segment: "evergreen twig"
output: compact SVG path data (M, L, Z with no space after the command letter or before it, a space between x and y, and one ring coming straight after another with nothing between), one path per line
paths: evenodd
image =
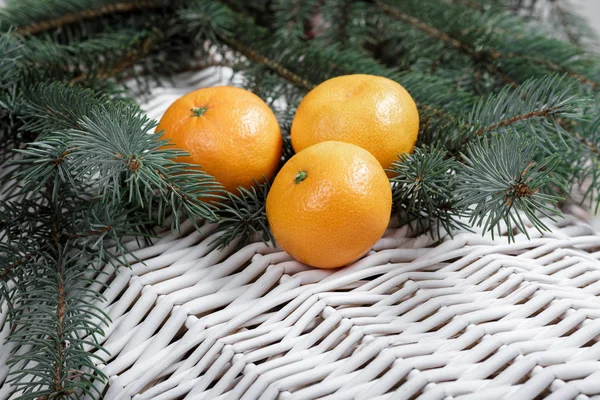
M472 58L475 63L481 62L485 60L485 56L468 45L433 27L414 17L402 12L380 0L374 0L375 5L390 15L399 20L410 24L430 36L434 37L455 48ZM489 62L485 62L486 67L490 72L499 76L505 83L514 87L518 87L517 82L510 77L494 64Z
M264 56L235 39L221 35L219 35L219 39L228 45L233 49L239 52L246 57L254 62L266 67L294 85L304 90L309 91L313 89L315 85L298 75L292 72L275 61Z
M164 1L158 0L135 0L128 2L120 2L112 4L108 4L95 9L86 9L76 12L68 14L49 20L37 22L31 24L18 27L16 31L19 34L37 34L64 26L70 24L100 17L112 14L121 13L125 13L140 9L150 9L164 7Z
M485 65L489 72L494 74L501 78L504 83L516 88L518 83L510 70L497 66L498 61L513 59L527 61L534 65L541 65L546 67L551 71L570 76L575 78L581 82L595 90L600 86L600 83L593 80L565 66L551 60L528 54L524 54L511 51L502 51L492 47L484 50L477 50L474 46L451 35L425 22L414 16L401 11L394 7L380 0L373 0L376 7L377 7L396 19L411 25L428 35L439 40L469 56L475 64L482 63Z
M491 140L486 140L468 144L466 152L463 156L465 163L459 170L457 178L457 189L458 205L466 207L475 203L475 208L469 209L469 223L482 227L484 232L501 233L500 221L506 223L509 241L514 239L513 227L528 235L525 224L519 212L523 212L525 216L539 232L547 231L548 227L540 218L539 214L552 220L562 214L555 208L549 205L561 200L558 196L544 193L540 190L554 178L548 174L556 167L558 160L554 157L549 157L538 162L534 161L535 143L515 135L504 135L502 136L492 136ZM554 183L560 185L559 181Z
M409 223L411 227L419 231L423 231L434 227L439 238L444 233L452 235L453 231L469 228L462 220L467 214L464 205L459 205L458 200L455 196L456 188L455 174L460 165L456 159L447 157L447 152L439 148L416 147L413 154L403 154L392 165L393 202L396 212L399 216L401 221Z
M546 125L553 130L557 130L564 140L570 136L576 138L593 152L595 146L580 140L575 133L561 128L557 123L553 124L548 121L556 121L560 118L568 118L573 121L582 119L581 109L586 105L587 101L578 97L573 80L562 77L550 75L540 79L531 79L521 85L515 90L504 89L497 94L490 95L474 107L466 123L472 133L476 136L481 136L488 133L501 131L505 128L517 129L528 125L530 133L537 135L541 141L553 145L548 139ZM466 143L469 139L468 135L462 143ZM536 123L535 127L531 125Z
M31 251L24 255L20 258L13 262L4 266L1 274L0 275L0 282L7 282L9 278L14 272L14 270L23 265L27 262L33 258L37 256L42 252L48 249L47 244L34 251Z
M249 189L243 188L238 188L238 194L227 193L227 201L221 202L217 213L219 218L218 229L222 233L216 240L221 248L228 246L235 242L237 247L242 247L249 243L254 236L258 236L266 243L274 244L275 241L269 228L266 213L266 199L270 186L269 182L266 180L260 183L255 181L256 186Z
M139 46L129 51L123 56L121 61L104 72L97 74L92 71L85 72L71 79L71 83L78 83L90 78L91 77L98 79L107 79L112 78L133 67L137 63L143 60L151 52L153 48L159 41L162 35L155 32L154 34L144 39Z

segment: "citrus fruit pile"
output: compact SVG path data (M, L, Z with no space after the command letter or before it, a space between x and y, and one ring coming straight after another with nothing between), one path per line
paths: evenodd
M392 204L392 194L387 171L399 154L412 152L417 139L419 124L418 110L410 94L399 84L386 78L368 75L349 75L334 78L320 84L306 95L298 107L291 128L291 142L296 153L277 173L267 197L266 212L270 228L278 244L298 261L314 267L335 268L349 264L365 254L384 234L390 219ZM243 89L224 86L197 90L178 99L169 107L157 127L172 144L190 154L178 160L198 165L232 193L239 187L250 188L257 180L272 179L280 163L282 151L282 138L277 120L271 109L259 97Z

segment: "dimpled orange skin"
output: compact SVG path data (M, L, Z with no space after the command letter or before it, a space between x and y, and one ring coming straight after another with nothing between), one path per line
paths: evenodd
M294 150L298 152L316 143L331 140L353 143L367 150L377 158L384 169L389 169L399 154L412 152L417 139L419 128L419 117L416 105L409 93L399 84L387 78L377 76L357 74L337 77L323 82L307 94L300 103L294 118L291 129L291 138Z
M314 145L296 154L285 164L277 175L268 194L266 205L266 212L271 230L278 244L295 259L310 266L322 268L334 268L343 266L354 261L366 253L384 234L389 222L392 203L392 194L388 178L378 161L367 151L357 146L341 142L329 141ZM301 170L307 174L302 182L296 183L296 178Z
M213 176L227 191L232 192L239 186L250 188L254 183L253 178L261 182L263 176L270 180L275 173L281 157L282 143L279 124L269 106L253 93L239 88L224 86L200 89L185 95L178 99L168 108L157 127L157 131L164 130L164 139L170 139L176 147L188 152L190 156L180 157L178 161L200 165L204 171ZM194 116L192 109L205 109L202 116Z

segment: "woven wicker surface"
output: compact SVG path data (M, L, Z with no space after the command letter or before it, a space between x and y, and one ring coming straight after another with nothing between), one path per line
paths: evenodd
M408 238L404 229L392 228L369 255L349 268L333 271L316 270L301 265L282 252L257 243L232 254L212 249L211 227L178 238L170 237L138 253L147 262L119 272L105 293L110 305L105 308L114 320L104 344L113 356L103 370L112 377L107 399L212 399L216 398L271 399L358 398L484 399L503 398L529 399L552 394L553 399L572 399L581 394L600 394L600 345L595 342L600 334L600 262L600 238L584 225L570 224L555 227L554 234L529 240L521 236L510 246L504 237L495 242L469 233L435 246L427 236Z
M185 223L180 235L165 235L152 246L135 251L143 262L117 271L105 267L106 290L99 286L107 300L102 306L113 320L102 342L110 354L101 368L111 378L105 399L349 399L537 399L600 399L600 238L590 226L571 217L553 225L553 232L543 235L531 230L531 240L520 234L510 245L505 236L493 240L475 232L436 242L427 235L411 237L405 227L391 227L368 255L350 267L337 270L316 270L300 264L281 251L256 242L236 252L214 248L214 226L204 225L201 234ZM201 85L212 85L221 82L210 70L198 75L184 76L174 88L157 90L152 101L143 106L157 119L174 98ZM0 362L4 362L12 350L27 351L1 345ZM0 400L14 396L7 384L0 389ZM2 313L0 337L3 341L9 330ZM7 371L0 368L0 383Z

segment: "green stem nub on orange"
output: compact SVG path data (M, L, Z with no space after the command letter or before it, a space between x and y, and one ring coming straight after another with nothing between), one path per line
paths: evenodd
M204 115L207 110L207 108L205 107L199 107L195 108L192 108L191 111L192 112L192 116L199 117Z
M307 172L305 171L299 171L296 176L295 179L295 183L298 184L305 180L307 176Z

